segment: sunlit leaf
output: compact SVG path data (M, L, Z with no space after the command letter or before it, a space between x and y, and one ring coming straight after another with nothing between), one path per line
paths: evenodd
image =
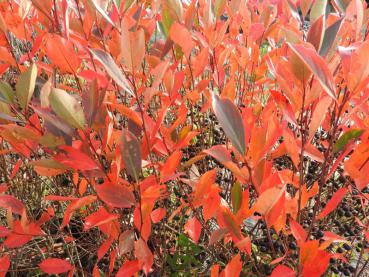
M79 129L83 129L85 125L85 118L83 110L80 104L77 99L65 91L54 87L51 91L49 98L51 107L56 114L67 123L72 127Z

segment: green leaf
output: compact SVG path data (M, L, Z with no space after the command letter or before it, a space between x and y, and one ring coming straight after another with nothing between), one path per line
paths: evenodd
M49 98L52 110L62 119L68 124L73 127L79 129L83 129L85 124L85 118L82 107L76 99L76 98L69 94L65 91L61 89L53 88L50 94Z
M344 133L338 140L335 144L333 148L333 152L336 153L340 151L351 141L360 137L364 130L358 129L353 129Z
M233 213L236 214L241 206L242 202L242 190L240 182L236 181L233 185L231 191L231 198L233 210Z
M31 99L34 91L37 74L37 68L35 64L31 64L33 65L26 70L26 71L21 74L18 81L16 85L16 94L20 105L22 109L22 110L26 110L27 106Z
M245 133L242 118L240 113L235 105L231 100L227 99L220 99L218 95L213 94L213 99L212 103L214 112L221 126L228 137L231 141L233 145L240 154L245 155Z
M121 139L121 143L120 147L121 147L122 158L124 162L127 173L137 181L141 171L141 150L140 143L136 136L132 133L129 131L125 129L123 129Z

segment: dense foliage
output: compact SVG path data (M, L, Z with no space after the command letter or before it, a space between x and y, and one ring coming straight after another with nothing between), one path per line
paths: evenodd
M63 274L70 276L129 276L133 275L172 276L338 276L362 276L369 271L369 220L368 216L369 178L369 9L363 0L196 0L192 1L170 0L1 0L0 5L0 155L1 173L0 196L0 276Z

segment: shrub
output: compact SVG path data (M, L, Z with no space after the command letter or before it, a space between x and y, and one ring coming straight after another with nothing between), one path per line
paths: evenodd
M351 1L268 0L260 1L187 1L29 0L15 1L0 1L0 75L0 121L2 183L0 187L0 276L67 274L71 276L133 275L172 276L313 276L345 274L359 276L367 270L369 245L368 206L369 135L368 128L369 69L368 14L367 4L361 0Z

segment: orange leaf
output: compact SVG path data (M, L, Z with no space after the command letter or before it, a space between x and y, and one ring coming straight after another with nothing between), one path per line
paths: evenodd
M180 46L187 57L189 57L191 51L194 47L195 45L192 39L191 33L182 25L177 22L176 22L172 24L170 31L170 37L174 42Z
M285 192L285 187L282 188L274 187L264 191L259 197L254 207L253 208L262 215L266 215L274 206Z
M50 34L45 36L46 46L46 52L48 57L51 61L53 65L59 68L62 72L71 73L75 73L80 65L81 61L77 56L74 50L73 44L69 41L62 37L54 34Z
M292 234L298 243L304 242L306 239L307 238L307 234L300 224L295 221L291 217L289 221L290 222L290 226Z
M197 219L196 217L193 217L187 221L184 227L185 229L185 231L195 243L197 243L200 237L202 228L201 225L201 224Z
M240 276L240 275L242 268L242 263L240 258L240 254L236 254L227 265L223 271L221 272L220 277L235 277Z

